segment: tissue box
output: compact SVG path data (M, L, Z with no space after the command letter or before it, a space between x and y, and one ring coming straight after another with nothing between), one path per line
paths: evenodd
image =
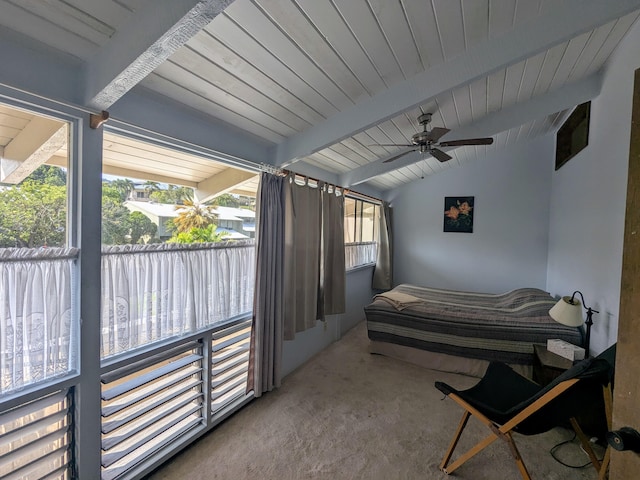
M585 352L584 348L579 347L563 340L559 339L547 339L547 349L548 351L568 359L572 361L581 360L585 358Z

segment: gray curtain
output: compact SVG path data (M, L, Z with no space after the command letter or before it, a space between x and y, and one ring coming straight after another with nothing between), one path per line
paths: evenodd
M320 275L320 295L318 307L318 318L324 319L325 315L331 315L345 312L346 273L345 264L344 221L344 195L337 196L335 187L322 186L322 255Z
M256 231L256 272L253 321L251 339L249 376L247 390L254 390L255 397L280 386L282 350L283 340L292 340L296 333L314 327L317 319L345 311L344 196L336 196L335 189L330 192L321 182L317 188L296 184L294 174L283 177L263 173L258 191Z
M288 181L283 177L262 173L257 199L257 212L256 227L257 237L255 287L253 321L251 336L249 376L247 390L254 390L255 396L259 397L263 392L270 391L280 386L283 333L284 266L284 191Z
M321 252L321 189L309 187L306 179L304 186L296 183L294 174L290 174L285 185L285 277L284 340L294 340L295 334L315 326L318 305Z
M392 288L393 284L393 265L392 260L393 256L392 243L392 212L388 202L383 202L380 209L380 218L379 241L376 264L374 269L372 283L372 288L378 290L388 290Z

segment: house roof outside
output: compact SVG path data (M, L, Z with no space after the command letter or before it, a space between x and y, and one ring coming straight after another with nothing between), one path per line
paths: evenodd
M229 240L231 239L236 240L245 239L249 239L250 237L234 230L229 228L223 227L219 227L216 229L216 233L226 233L226 234L223 238L223 240Z
M145 201L128 201L123 204L131 211L139 211L156 223L160 222L162 218L177 218L180 212L179 209L180 205L167 204ZM218 206L213 209L219 220L235 221L241 222L243 231L250 232L255 232L255 212L250 210L231 207ZM251 237L228 227L222 227L218 226L215 232L226 232L225 239L247 239Z
M131 210L139 211L145 214L148 214L156 218L164 217L165 218L172 218L177 217L179 212L175 210L176 205L144 201L127 201L123 204Z
M146 201L135 201L131 200L125 202L125 206L130 206L145 213L149 213L157 217L167 217L169 218L178 216L181 205L168 204ZM221 219L226 220L246 221L249 219L255 219L255 212L250 210L232 207L218 206L211 210Z

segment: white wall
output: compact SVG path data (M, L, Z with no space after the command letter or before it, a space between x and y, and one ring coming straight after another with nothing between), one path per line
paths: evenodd
M359 323L364 320L364 306L370 303L374 295L371 286L373 267L366 267L348 272L347 271L346 293L346 309L345 314L329 316L326 323L318 322L315 328L297 334L294 340L284 342L283 351L283 364L282 371L284 377L332 343L340 339L342 335Z
M618 320L627 177L634 70L640 66L640 24L636 24L611 59L600 95L592 101L589 146L552 175L551 205L547 289L554 295L569 295L575 290L580 290L584 295L587 305L601 312L594 316L591 345L592 352L597 354L616 341Z
M553 154L553 138L542 138L521 146L507 148L496 155L419 180L397 190L392 194L394 242L394 284L408 283L445 288L498 293L520 287L545 287L546 275L551 158ZM444 196L475 196L474 233L443 233Z

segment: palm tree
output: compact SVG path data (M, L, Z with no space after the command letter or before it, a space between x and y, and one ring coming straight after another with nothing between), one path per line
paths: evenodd
M184 187L180 186L182 187L177 187L175 193L176 199L175 203L179 204L183 204L187 201L193 201L194 191L191 187Z
M204 228L213 223L217 220L216 216L213 211L213 207L196 202L192 200L184 200L183 205L176 206L176 210L178 211L178 215L173 221L174 224L178 232L188 232L195 228Z
M111 184L120 194L122 201L126 201L128 199L129 195L135 188L134 182L130 179L120 178L121 179L116 179L111 182Z
M144 189L148 196L149 195L154 192L160 190L160 185L158 182L152 181L146 181L144 184Z

